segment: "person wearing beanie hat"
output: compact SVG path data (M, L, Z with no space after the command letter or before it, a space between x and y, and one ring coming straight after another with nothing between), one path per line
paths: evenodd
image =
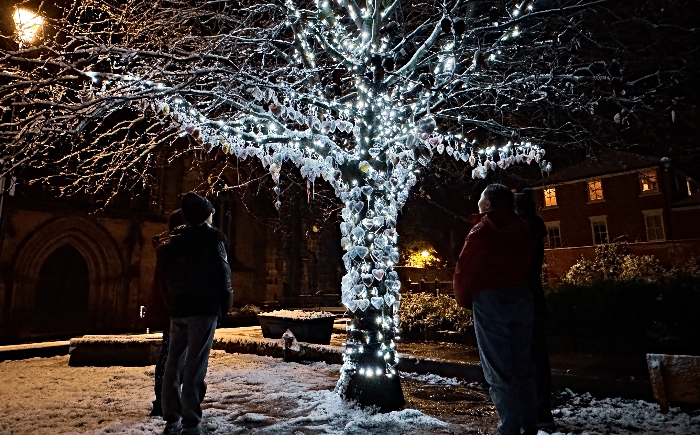
M188 192L183 197L181 201L181 209L187 222L191 225L199 225L205 222L213 212L213 206L209 200L193 192Z
M176 228L169 242L163 247L162 262L167 302L170 314L170 342L161 395L162 416L166 422L165 434L197 435L209 433L201 425L202 414L201 403L205 394L205 378L215 329L219 320L233 304L233 292L231 288L231 274L224 243L226 239L222 233L211 225L213 210L212 204L205 198L191 191L182 197L181 207L183 214L189 225Z

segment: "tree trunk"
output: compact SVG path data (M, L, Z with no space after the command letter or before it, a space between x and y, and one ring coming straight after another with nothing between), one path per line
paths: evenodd
M336 391L348 400L357 400L361 406L377 406L381 412L390 412L401 408L405 403L396 366L398 362L395 342L399 337L399 320L398 313L400 301L398 274L392 269L398 258L396 226L397 207L396 196L382 186L365 185L361 188L355 187L343 198L345 205L342 214L344 221L341 225L341 243L346 252L343 258L347 272L342 281L342 302L354 315L348 326L344 363Z

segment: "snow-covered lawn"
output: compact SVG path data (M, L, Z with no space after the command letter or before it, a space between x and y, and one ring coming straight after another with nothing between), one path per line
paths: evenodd
M486 414L455 412L457 403L443 403L435 417L411 408L388 414L375 414L355 408L339 399L332 391L337 379L339 366L320 363L304 364L286 363L278 359L213 351L207 379L209 386L204 405L204 424L217 433L226 434L258 433L265 434L433 434L490 433L496 421L489 403L477 397L486 397L485 387L432 376L413 376L406 380L408 392L422 388L460 388L464 397L473 397L476 408L487 409ZM0 434L153 434L162 432L163 423L160 419L147 417L153 397L152 386L153 367L68 367L68 356L0 362ZM700 414L689 415L674 408L668 415L661 414L657 405L644 402L615 399L596 400L589 396L563 392L558 398L557 419L562 425L563 432L598 434L627 433L700 434ZM409 404L421 402L408 393L407 398ZM462 400L460 407L470 409L469 401Z

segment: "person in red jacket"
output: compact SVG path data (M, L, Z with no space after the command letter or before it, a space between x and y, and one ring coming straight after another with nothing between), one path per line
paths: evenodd
M531 353L534 309L532 293L528 286L528 274L533 255L533 241L526 223L514 213L514 194L505 185L491 184L484 190L478 204L480 213L470 217L473 226L467 237L456 266L453 280L454 292L458 306L473 309L474 323L481 363L485 377L490 386L490 395L499 415L498 435L533 435L537 433L537 418L535 384Z
M179 208L169 215L168 224L169 232L165 236L159 235L155 236L152 241L156 256L156 264L154 270L154 275L146 307L145 318L147 327L151 331L163 331L162 342L160 355L155 367L154 384L155 398L150 416L162 416L161 399L162 384L169 347L170 335L170 314L165 301L165 282L162 275L161 255L163 247L169 240L170 235L176 227L188 224Z

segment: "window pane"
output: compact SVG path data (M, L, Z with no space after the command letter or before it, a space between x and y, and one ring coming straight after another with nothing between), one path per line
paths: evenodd
M596 222L592 222L593 233L594 239L594 244L603 244L608 243L608 239L606 223L605 221L600 221Z
M557 201L555 188L551 188L549 189L544 189L545 207L552 207L557 205Z
M648 241L664 240L665 239L663 231L663 223L661 215L649 215L645 217L645 222L647 229L647 235Z
M561 242L560 231L559 227L548 227L548 236L546 240L547 248L554 248L561 247Z
M588 191L589 201L595 201L603 199L602 180L597 180L593 181L588 181Z

